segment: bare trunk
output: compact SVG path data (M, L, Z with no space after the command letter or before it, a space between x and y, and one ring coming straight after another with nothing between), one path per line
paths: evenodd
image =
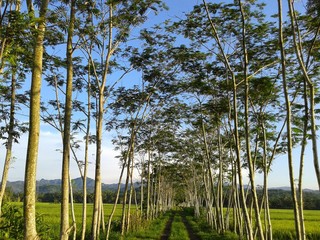
M127 162L127 167L126 178L124 194L123 201L121 223L121 235L123 236L127 227L128 221L127 223L128 217L126 219L126 210L125 210L127 202L128 190L129 183L131 172L131 164L133 160L133 151L135 135L135 125L133 125L131 132L130 144L129 145L127 157L128 161Z
M114 204L108 220L108 225L107 227L106 240L110 239L109 238L111 226L111 224L115 211L116 211L116 207L119 199L121 184L122 179L125 168L125 161L122 166L122 168L119 178L117 191L116 196L115 202Z
M70 229L71 230L73 231L73 240L76 240L77 229L76 226L76 221L74 207L73 190L72 185L72 181L70 177L70 174L69 176L69 181L70 197L71 212L72 220L72 225Z
M3 169L3 173L1 182L0 191L0 216L1 218L1 214L2 204L5 192L8 176L10 165L12 154L12 149L13 143L14 137L13 139L14 129L15 111L16 91L16 80L15 71L12 72L11 89L11 95L10 112L10 116L8 132L8 136L6 146L6 153L4 165Z
M87 97L87 101L88 105L87 110L87 123L85 145L85 158L84 162L83 179L83 197L82 218L82 227L81 240L85 240L87 221L87 179L88 159L88 151L90 134L91 114L91 96L90 91L91 93L90 87L91 89L90 78L90 72L91 66L89 62L88 67L88 76Z
M220 229L220 230L223 234L225 230L224 220L224 216L223 195L223 171L224 173L223 167L222 150L221 141L220 126L218 126L218 131L217 129L218 135L218 142L219 160L219 175L218 196L219 210L217 215L219 219Z
M96 156L95 177L95 181L94 200L93 213L91 231L91 238L92 240L96 240L97 238L97 232L99 231L98 226L98 221L100 212L99 209L101 194L101 161L102 135L103 117L104 107L103 92L99 92L99 101L98 120L96 134L97 138L96 147Z
M151 181L150 173L151 157L150 148L148 151L148 155L147 172L147 214L146 212L147 220L151 219L150 218L150 207L151 191L151 183L150 179Z
M241 14L242 28L242 43L244 62L244 67L245 89L245 131L246 147L247 161L249 169L249 177L251 184L251 192L253 200L253 205L254 207L256 224L258 228L259 235L259 239L264 240L264 235L260 217L259 205L257 195L256 193L255 178L254 166L251 154L250 138L249 119L249 84L247 71L248 63L248 56L246 44L246 33L245 18L245 14L243 9L241 0L239 0L239 6Z
M69 236L69 181L70 150L70 145L71 137L70 139L71 129L72 101L72 95L73 73L73 63L72 56L73 50L72 41L74 28L75 14L75 0L71 0L70 15L70 19L68 31L67 46L67 74L66 93L65 106L64 119L64 123L63 134L63 148L62 171L62 195L61 212L60 235L60 240L67 240Z
M101 81L97 80L97 84L99 85L98 108L96 135L97 140L96 145L96 156L95 179L94 203L92 223L91 230L91 240L97 240L97 231L99 231L98 227L98 218L100 213L99 210L99 206L101 191L101 163L102 141L103 120L104 112L104 102L105 104L104 92L106 84L108 71L109 71L110 61L112 55L114 51L112 40L113 34L113 20L112 22L113 14L113 6L110 2L109 9L109 19L110 17L109 26L109 31L108 35L109 40L107 50L107 54L103 71L103 76Z
M43 47L43 43L45 30L45 18L49 0L42 0L41 5L39 22L37 31L36 33L34 49L33 63L30 98L29 132L25 171L24 190L24 240L31 240L38 239L38 235L36 229L35 209L36 195L36 174L38 154L40 127L40 98L42 74ZM30 5L30 0L26 1Z
M248 240L254 240L251 220L248 213L244 191L243 186L241 159L240 148L239 126L238 117L237 94L237 84L234 73L232 70L227 57L224 51L222 46L214 24L211 19L207 5L205 0L203 0L208 18L210 22L211 28L213 32L213 35L218 45L220 51L223 56L223 62L229 72L230 72L233 84L233 106L234 116L233 116L235 149L236 156L237 170L239 183L241 208L242 208L246 225L247 235Z
M303 179L304 161L305 147L306 149L308 131L309 113L308 115L309 109L308 105L307 92L307 83L308 82L304 81L304 103L305 111L304 120L303 137L301 143L300 163L299 172L299 180L298 185L299 197L298 202L299 200L299 209L301 224L301 235L303 240L307 239L306 238L306 233L304 221L304 213L303 208L304 204L303 199L303 188L302 181Z
M273 240L272 239L273 237L271 219L269 205L268 186L268 176L269 172L268 165L269 167L267 156L267 143L266 145L267 139L266 132L264 124L262 124L263 138L263 145L264 143L263 150L263 156L264 176L264 198L265 218L265 239Z
M297 201L295 185L294 180L293 163L292 150L292 144L291 121L291 104L289 98L287 87L286 76L286 60L285 55L283 35L282 24L282 0L278 0L279 16L279 37L281 56L282 71L282 75L284 95L286 103L287 119L287 136L288 158L288 162L290 178L291 191L294 208L295 225L296 233L296 239L300 240L301 239L301 235L300 220L299 211Z
M306 66L303 61L302 55L301 42L300 36L297 36L295 26L295 15L293 7L293 2L292 0L288 0L289 11L293 36L294 45L297 58L305 80L308 84L309 89L310 93L309 102L310 100L310 110L311 130L312 150L313 154L314 166L315 171L319 189L320 191L320 170L318 153L317 142L316 128L315 105L315 87L309 76L307 71ZM298 37L298 42L297 40Z

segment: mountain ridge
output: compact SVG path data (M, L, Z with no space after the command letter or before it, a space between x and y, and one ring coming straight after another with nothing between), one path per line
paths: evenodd
M56 192L60 192L61 186L61 179L50 179L52 180L45 179L41 179L36 181L37 185L37 193L44 193L51 192L49 193ZM9 188L15 193L23 193L24 189L24 181L18 180L20 181L8 181L7 184L7 188ZM73 179L72 180L72 186L74 191L82 191L83 182L81 177ZM117 183L108 184L102 183L102 190L110 190L114 191L117 189L118 185ZM94 192L94 188L95 180L91 178L87 178L87 191L90 193ZM121 190L124 186L123 182L121 183Z

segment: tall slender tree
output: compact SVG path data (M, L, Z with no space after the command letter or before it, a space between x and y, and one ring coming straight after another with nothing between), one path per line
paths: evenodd
M287 142L288 154L287 152L289 170L290 178L291 193L293 201L295 221L296 238L301 240L301 235L300 218L297 200L293 169L293 160L292 151L293 147L292 138L292 130L291 123L292 119L291 110L291 103L289 99L288 89L287 85L286 62L286 58L284 46L283 28L282 7L282 0L278 0L278 4L279 28L279 42L281 58L281 72L283 85L283 89L286 105L286 115L287 123L286 121L287 129Z
M70 154L70 146L71 126L72 104L73 80L73 62L72 55L74 50L72 42L75 22L76 8L76 0L70 0L70 14L68 30L66 56L67 54L67 77L66 88L65 109L64 113L63 138L63 148L62 171L62 201L61 214L60 239L67 240L69 236L70 229L69 228L69 183L70 181L69 176ZM75 222L72 226L74 227Z
M34 37L35 42L34 47L32 73L30 97L30 106L29 129L28 143L26 161L24 188L24 236L25 240L38 239L36 227L35 205L36 199L36 176L38 152L40 129L40 102L41 92L42 70L43 50L43 46L46 23L46 13L48 8L49 0L42 0L39 13L39 20L37 25L35 26ZM30 22L33 22L34 18L34 12L32 2L31 0L27 0L27 5L30 16Z

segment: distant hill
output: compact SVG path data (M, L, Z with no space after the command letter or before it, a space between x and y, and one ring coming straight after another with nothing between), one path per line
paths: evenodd
M291 187L283 186L281 187L273 187L268 189L271 190L278 190L287 191L291 191ZM303 188L303 192L313 192L318 193L319 191L317 190L305 188L304 190Z
M50 180L42 179L37 181L37 192L40 193L49 193L60 192L61 186L61 181L60 179L56 179ZM22 193L24 190L24 182L22 181L11 181L13 182L8 181L7 184L7 188L11 188L11 190L15 193ZM72 180L73 191L82 191L83 183L82 178L80 177ZM90 193L94 192L94 185L95 183L94 179L88 178L87 179L87 191ZM118 188L118 184L114 183L115 184L106 184L102 183L102 190L110 190L114 191ZM121 188L123 188L125 184L121 184Z

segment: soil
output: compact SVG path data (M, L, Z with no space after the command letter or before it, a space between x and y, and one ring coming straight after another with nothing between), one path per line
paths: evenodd
M171 232L172 223L174 219L174 214L172 214L168 221L160 239L163 240L168 240Z
M168 240L170 236L171 232L172 225L174 218L175 214L172 214L169 219L163 232L160 239L163 240ZM189 237L190 240L198 240L200 239L193 231L191 227L184 214L180 213L183 222L187 230Z
M188 232L189 238L191 240L196 240L200 239L193 231L188 221L187 222L186 216L182 214L182 216L181 214L182 220Z

